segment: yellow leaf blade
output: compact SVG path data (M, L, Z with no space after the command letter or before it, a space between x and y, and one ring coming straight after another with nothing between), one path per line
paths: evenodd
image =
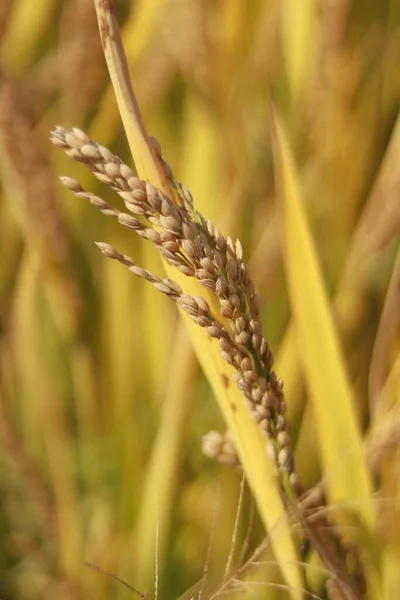
M355 509L366 524L371 526L373 521L372 490L363 454L361 437L356 418L350 386L342 360L338 341L323 281L302 203L293 160L285 131L278 115L274 112L274 157L281 202L284 236L285 257L289 296L295 322L304 372L315 415L315 426L326 477L327 495L331 503L356 502Z

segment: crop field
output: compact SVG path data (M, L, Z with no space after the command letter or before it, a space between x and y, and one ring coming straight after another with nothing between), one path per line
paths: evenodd
M400 593L400 2L391 0L0 0L0 600L128 600L213 600L217 598L355 600L396 600Z

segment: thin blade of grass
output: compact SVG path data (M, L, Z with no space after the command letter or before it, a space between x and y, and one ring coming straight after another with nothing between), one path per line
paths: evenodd
M382 412L386 412L385 399L380 393L383 387L396 350L399 351L400 347L400 315L399 311L400 301L400 249L399 249L395 263L384 306L375 342L370 370L369 385L369 391L372 416L377 416Z
M29 0L20 0L14 2L15 6L11 15L10 22L4 34L0 47L0 52L2 59L2 65L7 65L7 72L10 73L20 74L30 63L35 55L36 49L42 38L43 34L49 26L53 12L56 8L56 4L55 0L44 0L38 4L33 3Z
M307 0L301 3L291 0L286 0L281 7L281 19L283 52L285 57L287 73L293 101L296 102L301 97L304 90L304 86L310 74L310 63L314 54L315 37L316 29L318 3L314 0Z
M327 494L330 501L335 503L355 499L366 500L359 503L359 515L368 526L373 524L373 507L369 500L373 494L363 454L361 437L353 404L350 385L345 370L331 312L315 250L301 201L299 185L290 148L283 125L277 113L273 109L274 139L274 159L282 212L286 269L289 295L301 350L301 357L307 385L314 410L316 431L322 460L326 472L331 474L327 484Z
M165 384L165 392L160 418L160 426L153 446L150 460L146 470L146 480L142 491L140 508L137 520L137 529L132 540L132 555L138 549L136 562L136 581L148 583L153 576L155 566L154 551L156 506L158 515L158 527L160 534L159 556L162 575L170 530L174 499L176 498L179 469L183 456L183 440L190 407L193 373L195 369L195 359L183 324L181 323L175 343L168 378ZM128 565L131 567L131 557Z
M380 472L383 497L392 499L385 508L382 518L384 537L381 564L381 574L383 593L382 598L398 598L400 593L400 578L399 563L400 553L399 549L400 539L400 500L399 467L399 446L398 431L391 431L382 441L380 464ZM382 390L381 395L383 399L382 403L393 407L392 412L392 427L396 425L396 415L393 415L393 410L398 410L400 399L400 353L399 353ZM384 420L383 416L374 427ZM373 600L380 598L376 593Z
M27 253L20 271L16 290L15 301L13 345L17 364L16 374L22 386L21 399L25 421L21 425L24 444L30 455L40 457L40 465L48 473L54 505L55 540L60 564L67 575L73 577L79 568L79 561L82 556L83 537L79 509L79 493L74 475L74 455L70 432L62 407L62 399L65 392L64 382L60 376L56 382L55 367L57 360L52 356L47 363L42 358L45 354L45 348L51 346L53 351L56 346L49 343L49 330L46 319L40 319L34 309L41 300L40 263L37 257L33 257Z
M196 207L198 211L204 214L215 223L221 218L221 213L225 207L220 203L214 201L221 196L221 175L222 163L220 150L221 146L221 133L217 131L210 112L198 99L195 95L191 94L187 100L182 157L183 157L180 172L182 179L189 187L193 196L196 200Z
M399 571L400 555L399 547L398 543L389 546L386 550L385 553L382 566L382 572L384 585L383 590L383 598L396 598L400 597L400 571ZM378 596L376 596L377 600L378 600Z
M399 470L400 425L399 418L400 396L400 353L398 353L393 365L376 401L379 408L375 414L367 450L368 459L374 471L379 472L382 489L382 497L390 500L382 507L380 519L383 537L380 561L381 568L379 574L375 575L375 570L370 564L367 573L373 600L381 598L398 598L400 591L399 551L400 537L400 490L398 474ZM378 575L380 575L382 592L379 596Z

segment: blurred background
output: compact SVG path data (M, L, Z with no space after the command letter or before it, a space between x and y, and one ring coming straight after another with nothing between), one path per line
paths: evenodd
M160 275L163 269L154 249L62 188L58 175L75 177L90 190L119 206L120 198L48 142L48 133L56 124L79 128L132 164L103 57L92 0L0 0L0 596L2 600L55 598L63 600L131 598L133 591L84 565L86 561L118 576L153 598L157 529L160 598L177 598L201 577L211 541L209 585L215 590L222 584L239 497L241 474L202 456L201 438L209 429L225 430L208 384L200 372L175 307L152 288L100 254L93 241L107 241ZM149 134L156 136L176 177L191 189L198 210L217 224L225 234L240 237L261 299L265 334L275 354L278 374L290 372L290 315L282 259L280 229L272 170L269 103L272 95L288 127L308 213L355 392L360 423L366 431L374 411L374 395L391 368L399 340L393 342L385 364L369 365L399 242L400 152L400 4L395 0L247 0L119 0L116 5L133 82ZM293 365L295 383L288 396L299 473L308 486L321 476L309 420L303 422L305 395L301 378ZM238 537L243 540L252 513L250 494L245 490ZM261 598L285 598L287 592L266 586L256 590ZM324 597L320 577L308 576L307 588ZM264 535L255 517L249 545L258 544ZM279 581L273 565L258 575L266 581Z

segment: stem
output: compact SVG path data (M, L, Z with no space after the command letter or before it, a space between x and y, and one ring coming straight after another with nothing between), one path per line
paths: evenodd
M133 89L130 78L128 65L122 43L119 27L115 15L114 6L112 0L94 0L102 46L117 102L132 155L139 177L152 183L170 197L172 196L166 175L149 141Z

